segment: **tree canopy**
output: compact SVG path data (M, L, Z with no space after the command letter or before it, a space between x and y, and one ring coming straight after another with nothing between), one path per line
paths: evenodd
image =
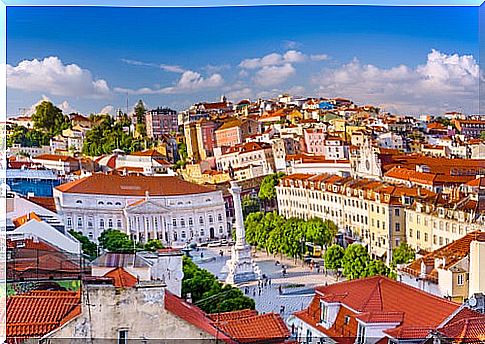
M163 248L163 245L161 241L157 239L150 239L145 243L144 248L147 251L155 252L156 251Z
M265 176L262 182L259 190L258 197L262 200L272 200L276 198L276 191L275 187L278 183L278 181L283 175L284 177L284 173L280 172L276 173Z
M94 260L97 256L97 246L94 242L90 241L87 237L82 234L82 232L78 232L73 230L69 230L69 233L76 239L81 243L81 247L83 254L87 256L90 260Z
M128 252L133 252L135 247L134 243L127 234L115 229L107 229L101 233L98 239L99 245L104 249L110 252L121 252L119 253Z
M334 244L327 249L325 253L324 259L325 263L325 267L329 269L336 270L340 268L342 268L342 259L344 255L345 251L343 247L339 245L335 244Z
M134 139L131 135L123 130L124 126L122 122L115 122L110 115L94 115L90 117L94 124L93 128L89 131L86 134L82 150L83 154L91 156L98 156L104 154L111 154L116 149L120 149L129 152L138 151L143 148L143 141Z
M415 259L415 252L409 245L405 243L401 243L398 247L393 250L392 260L391 267L395 267L399 264L405 264L409 263Z
M246 216L252 213L260 211L260 203L258 199L250 196L251 195L247 195L242 198L242 205L243 215Z
M59 134L65 129L70 128L70 122L69 117L63 114L61 109L55 106L49 101L42 101L36 108L35 112L32 116L32 120L34 124L34 128L42 131L50 137L55 136Z
M302 247L305 241L310 241L319 245L330 245L333 241L338 227L331 221L324 221L318 218L307 220L292 218L286 219L274 212L255 212L250 214L245 218L246 238L248 243L263 249L270 253L281 253L295 258L300 257L304 254L306 249Z
M195 304L207 313L226 312L245 309L255 309L255 304L254 300L244 295L241 290L230 285L224 285L216 279L216 277L208 271L200 268L189 258L184 256L183 261L183 267L184 277L182 281L182 294L185 298L190 293L193 303Z
M41 130L35 129L29 129L23 126L13 125L11 128L11 132L7 139L7 146L11 147L15 144L19 144L23 147L39 147L45 145L49 145L49 136Z
M349 279L355 279L379 275L387 276L391 277L392 276L390 268L387 267L384 262L377 260L372 260L365 247L357 243L349 245L346 249L342 260L343 274Z

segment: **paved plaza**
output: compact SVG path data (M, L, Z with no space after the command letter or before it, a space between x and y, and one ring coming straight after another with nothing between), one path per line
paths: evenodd
M323 269L318 273L316 268L312 272L308 266L302 266L301 261L294 262L293 260L285 259L278 256L274 257L263 252L253 253L253 258L260 268L263 274L268 278L268 282L260 287L256 281L239 285L239 288L249 296L255 300L257 310L262 313L267 312L273 312L280 313L285 320L294 312L306 308L313 297L314 290L314 286L335 283L336 280L334 276L324 276ZM198 251L192 251L191 254L195 263L202 268L206 269L218 277L221 281L225 281L226 273L222 271L227 261L230 257L230 247L222 247L220 248L202 248ZM283 278L281 265L285 265L287 274ZM223 250L223 257L218 253ZM278 266L274 263L278 261Z

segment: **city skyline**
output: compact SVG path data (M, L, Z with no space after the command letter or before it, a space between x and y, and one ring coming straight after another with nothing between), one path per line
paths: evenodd
M270 97L286 92L301 96L348 97L359 103L370 103L392 112L415 114L451 111L478 113L478 7L271 6L258 7L176 8L9 7L7 14L7 116L19 115L19 108L30 108L42 98L50 99L66 112L77 111L85 114L106 111L112 113L117 108L126 108L126 97L130 111L138 99L143 99L148 107L167 106L180 110L196 102L217 100L223 93L233 102L245 98ZM57 23L46 27L45 22Z

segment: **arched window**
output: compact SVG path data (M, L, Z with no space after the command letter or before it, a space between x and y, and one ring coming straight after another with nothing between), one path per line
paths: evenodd
M223 234L221 233L223 233L223 228L221 225L219 228L219 233Z
M104 220L105 219L100 219L99 224L100 228L104 228L105 223Z
M176 227L177 225L177 220L175 219L172 220L173 227Z
M218 221L221 222L222 220L222 214L218 214Z
M189 226L192 226L193 225L193 221L192 217L189 217L188 224L189 222Z
M213 219L212 215L210 215L208 216L209 222L210 223L212 224L213 223Z
M120 206L121 206L121 202L116 202L115 205Z
M98 201L98 205L104 205L104 202L102 201Z
M112 219L108 219L108 228L113 228L113 220Z
M204 230L202 227L200 230L200 236L203 237L204 235Z
M112 205L112 202L107 202L107 205Z
M204 221L202 216L200 216L199 219L199 224L204 224Z
M185 221L183 218L179 221L181 222L181 226L184 227L185 227Z
M122 225L122 222L119 218L117 221L117 228L120 229L121 229Z
M80 200L76 200L76 204L82 204L82 201Z

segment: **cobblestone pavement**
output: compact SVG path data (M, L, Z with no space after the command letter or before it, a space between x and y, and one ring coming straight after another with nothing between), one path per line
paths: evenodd
M301 261L296 262L279 256L274 257L263 252L253 253L253 258L263 272L271 282L259 288L257 280L237 286L248 296L255 300L257 310L262 313L269 312L273 312L280 313L285 320L293 313L307 307L313 296L313 290L315 286L335 283L336 279L332 276L325 276L323 272L317 273L316 268L312 272L308 266L302 266ZM204 248L197 252L192 250L193 261L202 268L206 269L215 275L223 282L226 275L222 270L230 256L230 248L224 247L222 248ZM281 265L285 265L287 273L286 277L282 277L282 269ZM221 249L223 250L223 256L218 255ZM275 265L275 261L279 261L280 265ZM201 252L203 256L201 259Z

